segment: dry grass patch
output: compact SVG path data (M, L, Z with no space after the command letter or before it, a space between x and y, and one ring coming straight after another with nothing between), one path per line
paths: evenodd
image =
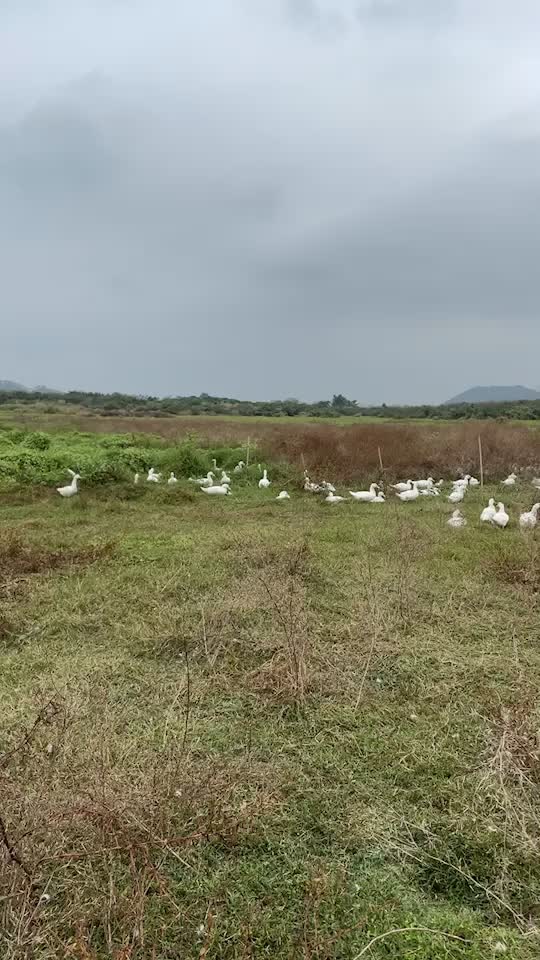
M113 553L115 545L110 541L79 547L67 547L51 548L44 545L25 541L15 533L3 533L0 539L0 581L15 577L21 577L39 573L45 573L53 570L90 565L101 559L110 557Z
M189 944L194 940L195 921L188 907L178 899L178 880L183 876L195 882L211 850L226 858L258 835L260 822L281 804L277 772L245 755L229 760L193 752L186 734L185 702L161 709L159 743L133 732L133 740L127 738L125 710L120 719L102 689L91 687L82 694L56 694L38 711L26 728L12 733L10 745L0 758L1 815L0 820L0 923L9 958L30 957L38 945L44 956L62 955L67 943L82 956L115 956L115 951L128 950L140 957L152 956L151 949L159 947L163 927L182 925ZM136 724L144 724L146 713L132 717Z

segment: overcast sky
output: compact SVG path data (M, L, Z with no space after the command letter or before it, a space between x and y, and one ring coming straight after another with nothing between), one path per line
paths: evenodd
M257 399L291 396L314 400L341 392L361 402L442 401L473 383L520 383L540 387L540 2L534 0L271 0L0 0L0 378L53 386L163 394L207 393Z

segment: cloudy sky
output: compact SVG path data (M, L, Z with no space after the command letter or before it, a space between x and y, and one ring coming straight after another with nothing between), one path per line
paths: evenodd
M57 386L163 394L208 393L258 399L292 396L313 400L342 392L362 402L440 401L475 383L521 383L540 387L540 2L534 0L267 0L0 0L0 378Z

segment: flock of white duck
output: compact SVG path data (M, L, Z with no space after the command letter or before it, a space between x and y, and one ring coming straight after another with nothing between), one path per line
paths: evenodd
M423 496L440 496L445 483L442 479L437 482L431 478L403 481L390 486L401 502L412 502ZM213 467L203 478L189 478L189 482L198 485L201 491L210 496L231 496L231 478L225 470L220 470L214 458ZM507 527L510 518L503 502L496 503L492 497L480 515L480 521L503 529ZM321 483L314 483L305 471L304 478L304 491L316 494L323 494L325 503L336 505L349 499L337 494L334 486L324 479ZM453 481L447 499L453 505L463 501L469 489L480 486L478 478L468 475ZM379 484L374 482L367 490L349 491L349 496L353 501L367 503L385 503L385 495ZM520 514L519 524L522 531L536 528L540 509L540 501L532 506L531 510ZM80 474L68 469L72 483L56 489L63 498L70 498L78 493L78 482L81 478ZM467 520L457 507L447 521L449 526L457 529L467 525ZM160 483L163 475L151 467L145 479L147 483ZM262 475L258 483L260 489L268 489L271 485L267 470L260 468ZM512 473L501 482L505 488L515 487L518 479L517 474ZM247 469L244 461L239 461L232 473L238 477ZM166 482L170 487L179 483L175 473L171 472ZM275 499L279 501L291 500L290 495L283 489ZM540 478L534 478L531 484L540 491ZM139 473L134 474L134 484L139 484L141 478Z

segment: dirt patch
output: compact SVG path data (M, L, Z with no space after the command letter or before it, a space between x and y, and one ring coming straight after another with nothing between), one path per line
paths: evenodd
M504 549L488 563L488 574L502 582L514 585L521 588L534 595L540 594L540 541L528 539L521 549Z
M8 579L77 566L86 566L104 558L111 556L114 551L114 544L109 541L77 548L65 547L50 548L42 544L26 542L16 534L10 533L0 536L0 584Z

